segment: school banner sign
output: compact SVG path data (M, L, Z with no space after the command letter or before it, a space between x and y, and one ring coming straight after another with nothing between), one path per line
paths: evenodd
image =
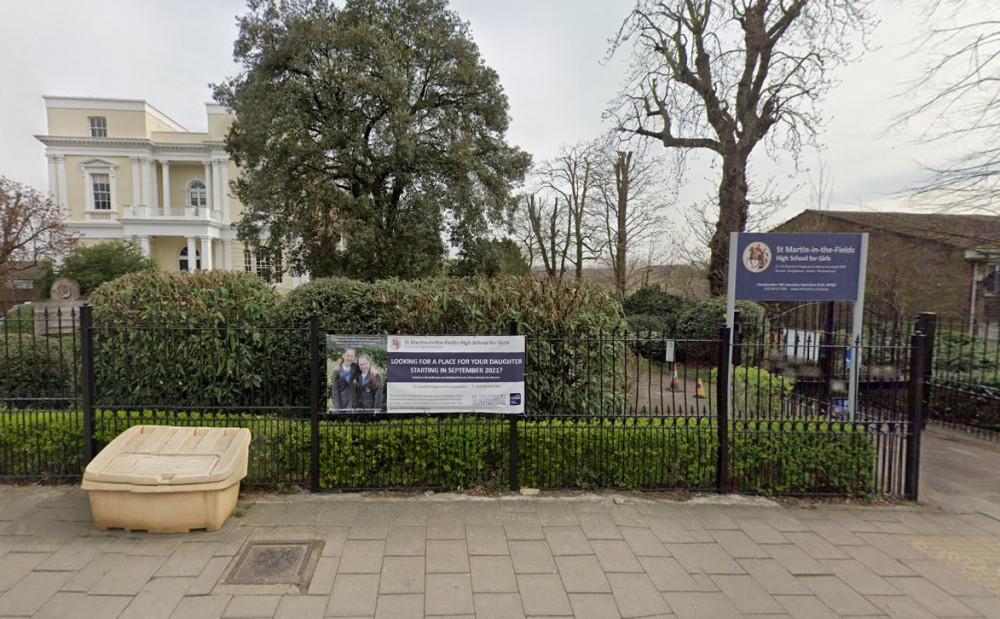
M822 233L818 234L776 233L734 233L731 243L730 285L735 287L731 291L735 300L774 301L858 301L863 298L863 277L867 248L867 234Z
M387 412L474 412L512 414L524 414L525 340L524 336L422 336L392 335L387 338Z

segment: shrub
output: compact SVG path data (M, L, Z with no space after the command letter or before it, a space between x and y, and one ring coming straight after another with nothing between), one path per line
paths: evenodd
M202 270L196 273L178 272L133 273L99 287L90 298L95 310L95 396L100 405L127 406L219 406L265 404L284 379L280 357L276 357L271 346L280 338L288 338L294 335L268 329L277 295L267 283L252 274Z
M730 468L730 485L734 491L757 494L826 494L844 496L868 495L873 491L876 454L875 439L864 425L817 420L792 421L739 421L731 423Z
M678 315L691 303L682 298L663 291L658 284L644 286L623 301L623 308L632 337L629 338L629 347L642 357L659 361L664 360L665 350L664 339L676 339Z
M515 323L520 334L538 337L527 346L526 401L532 411L553 412L577 411L610 414L620 409L624 401L620 392L623 350L609 338L586 337L625 331L619 306L608 293L590 284L563 286L530 278L443 278L409 281L387 280L371 284L338 278L315 280L292 290L283 300L277 313L289 324L305 324L313 312L318 313L323 331L344 334L506 334ZM297 374L302 390L308 387L308 350L303 346L288 348L282 356L300 365Z
M679 296L671 294L661 289L659 284L644 286L624 299L622 304L624 313L628 316L639 315L652 315L662 317L671 321L676 321L677 315L692 303Z
M155 271L158 267L157 260L146 256L138 245L130 240L117 239L88 246L81 246L74 249L67 257L42 284L42 293L45 298L49 296L52 283L57 278L72 278L79 284L81 295L86 296L103 284L130 273Z
M66 476L76 476L81 474L84 443L83 436L83 414L78 412L56 412L46 411L14 412L0 408L0 477L19 477L44 478Z
M71 405L75 396L73 378L77 371L73 356L74 351L72 338L45 338L23 333L0 335L0 399L16 407L31 406L43 406L47 408L61 408Z
M599 419L520 421L518 478L523 486L545 488L706 489L714 486L717 454L717 431L706 418L632 418L621 424ZM346 489L409 487L469 488L486 486L501 489L509 483L509 437L507 420L490 417L381 418L376 421L320 423L320 487ZM864 495L874 491L875 438L864 425L819 420L790 421L735 421L730 424L730 479L733 490L753 494L811 494ZM302 419L271 419L245 414L222 416L198 413L98 412L94 436L99 448L133 424L160 424L250 428L252 436L247 483L275 485L308 483L310 421ZM79 413L32 413L0 414L0 475L41 476L81 474L82 420Z
M1000 382L1000 350L996 344L961 330L949 329L936 332L934 347L934 369L952 377L962 374L971 382Z
M25 334L34 334L35 324L35 320L33 308L30 303L17 304L4 315L0 317L0 337L18 333Z
M726 297L716 297L690 306L679 314L677 329L677 339L690 341L677 349L688 361L715 365L717 361L719 331L725 325L726 311ZM752 343L758 341L767 333L767 326L764 307L756 303L747 301L736 301L736 307L741 313L744 342Z
M748 416L777 416L781 414L784 402L788 401L794 390L794 384L791 380L758 367L733 367L731 389L733 394L731 416L739 415ZM712 384L717 384L719 370L712 368L709 379Z

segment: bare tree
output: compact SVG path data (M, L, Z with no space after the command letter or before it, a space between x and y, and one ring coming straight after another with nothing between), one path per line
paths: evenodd
M595 160L598 154L593 144L580 143L562 149L556 157L540 164L536 173L544 191L556 197L556 205L561 201L568 216L569 225L567 241L574 250L571 258L575 279L581 279L585 262L594 258L601 252L602 245L593 228L588 221L588 201L592 196L595 180Z
M557 197L550 208L544 199L536 199L535 193L522 197L527 218L522 220L520 239L527 251L529 264L535 265L535 256L541 256L547 278L562 280L566 270L567 256L572 238L572 220L566 211L560 210Z
M592 202L593 219L603 237L604 255L612 270L613 284L619 298L623 298L637 277L648 276L652 261L657 254L654 242L665 230L663 211L674 198L673 192L657 182L660 177L657 173L664 163L650 156L644 144L631 145L612 138L601 149L595 172L598 199Z
M915 197L921 202L945 208L997 212L997 200L1000 196L1000 6L995 2L970 2L966 0L925 0L923 21L928 29L915 40L915 48L930 56L931 60L921 75L910 83L905 96L916 103L897 119L897 125L914 124L921 127L920 140L967 145L967 149L955 158L928 166L928 175L915 189Z
M866 34L873 21L868 0L639 0L613 42L612 54L631 42L633 50L630 79L612 111L620 130L658 140L668 149L708 149L721 159L717 214L710 242L709 277L712 294L724 294L727 273L729 233L745 230L750 214L748 164L756 146L769 136L773 153L780 147L797 156L803 144L814 142L821 119L815 105L832 85L831 69L851 59L853 33Z
M55 258L66 254L74 245L78 237L66 226L61 208L50 199L34 189L0 176L0 282L5 282L15 272L35 265L45 258Z

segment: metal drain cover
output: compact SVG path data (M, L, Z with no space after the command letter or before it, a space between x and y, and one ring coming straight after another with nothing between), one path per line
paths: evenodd
M223 584L250 585L294 585L300 587L308 586L324 545L321 540L299 541L252 541L245 544L238 556L235 564Z

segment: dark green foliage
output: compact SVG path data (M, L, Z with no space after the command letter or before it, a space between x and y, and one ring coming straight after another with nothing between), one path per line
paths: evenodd
M720 330L725 324L726 312L726 297L716 297L689 306L679 313L677 328L677 339L698 341L683 346L684 355L687 361L709 364L716 364L718 354L718 342ZM765 310L759 304L748 301L736 301L736 308L742 314L744 341L751 342L759 341L766 332Z
M0 316L0 336L19 333L28 334L34 334L34 324L35 326L33 309L29 302L13 306L4 316Z
M731 402L730 416L777 417L784 412L783 407L794 391L794 382L784 377L758 367L734 367L730 377L733 396ZM718 370L712 367L708 379L710 384L718 384Z
M875 439L863 424L840 423L823 420L789 421L740 421L731 423L731 460L730 479L733 490L738 492L760 494L825 494L845 496L861 496L870 494L874 485L874 465L876 457Z
M501 275L526 276L530 274L530 266L517 245L511 238L502 239L477 239L469 243L462 249L458 258L450 263L447 270L448 275L455 277L479 276L494 277Z
M73 376L78 370L73 358L74 351L72 339L36 336L32 333L0 334L0 400L17 407L62 408L69 405L75 397Z
M622 303L629 329L633 334L630 340L630 346L636 353L645 358L662 361L665 354L664 339L675 339L677 335L677 324L679 315L692 304L681 297L667 293L657 284L644 286L624 299Z
M241 72L215 88L215 98L237 115L225 143L242 172L233 187L245 208L238 235L253 248L267 227L270 248L289 254L293 273L307 271L314 277L342 275L370 281L387 277L416 278L440 272L445 251L443 232L454 247L468 248L492 229L509 223L513 204L508 193L530 167L530 155L505 142L509 107L495 71L484 64L466 23L441 0L347 0L344 4L320 0L253 0L248 13L239 19L240 32L233 51Z
M81 412L15 411L0 408L0 477L24 477L39 479L62 476L77 476L82 474L82 461L84 445L83 434L83 416Z
M148 272L156 270L159 266L155 259L145 256L140 247L130 240L111 240L94 245L77 247L69 255L62 264L53 271L52 276L43 283L42 295L48 298L54 278L71 278L79 283L81 295L86 296L96 290L99 285L116 279L129 273Z
M281 358L274 355L273 345L277 340L295 337L289 333L267 330L276 302L276 293L262 280L252 274L216 271L193 272L158 272L130 274L103 286L91 296L97 328L94 341L97 403L119 406L149 406L166 403L179 406L248 405L258 403L266 381L284 378L280 372ZM139 328L115 329L126 325Z
M525 424L522 434L520 479L522 484L542 488L673 488L704 489L713 487L716 467L717 436L708 419L637 418L628 420L626 425L599 420L545 421Z
M718 436L709 419L664 419L636 418L623 424L597 420L563 421L522 421L519 425L519 480L523 486L543 488L708 489L714 486ZM509 437L507 420L488 417L450 417L441 419L395 418L361 422L341 421L320 426L320 487L335 489L410 487L505 489L509 483ZM814 420L731 423L730 476L733 490L751 494L826 494L854 496L871 494L874 487L875 443L863 425ZM196 413L140 412L99 413L95 436L99 448L132 425L151 424L245 427L252 431L247 483L276 485L308 483L309 421L300 419L267 419L245 414L217 417ZM78 413L36 413L0 413L0 475L42 476L79 474L82 445L82 419Z
M1000 383L1000 347L984 338L975 336L965 331L950 329L936 332L934 347L934 368L942 377L964 379L970 382L981 382L991 384Z
M644 286L624 299L622 305L626 316L641 315L651 315L676 318L677 314L691 304L683 298L669 293L662 289L658 283Z
M619 307L608 293L590 284L563 286L530 278L436 278L406 282L387 280L371 284L339 278L316 280L295 288L284 298L278 311L286 324L305 324L314 311L320 315L322 331L345 334L508 334L513 321L517 323L519 334L547 337L531 344L527 350L526 397L534 412L583 411L610 415L621 407L623 352L610 338L588 340L585 336L625 332ZM289 348L282 357L300 362L301 368L291 375L298 376L304 391L308 385L308 356L306 348ZM563 334L568 339L554 339Z

